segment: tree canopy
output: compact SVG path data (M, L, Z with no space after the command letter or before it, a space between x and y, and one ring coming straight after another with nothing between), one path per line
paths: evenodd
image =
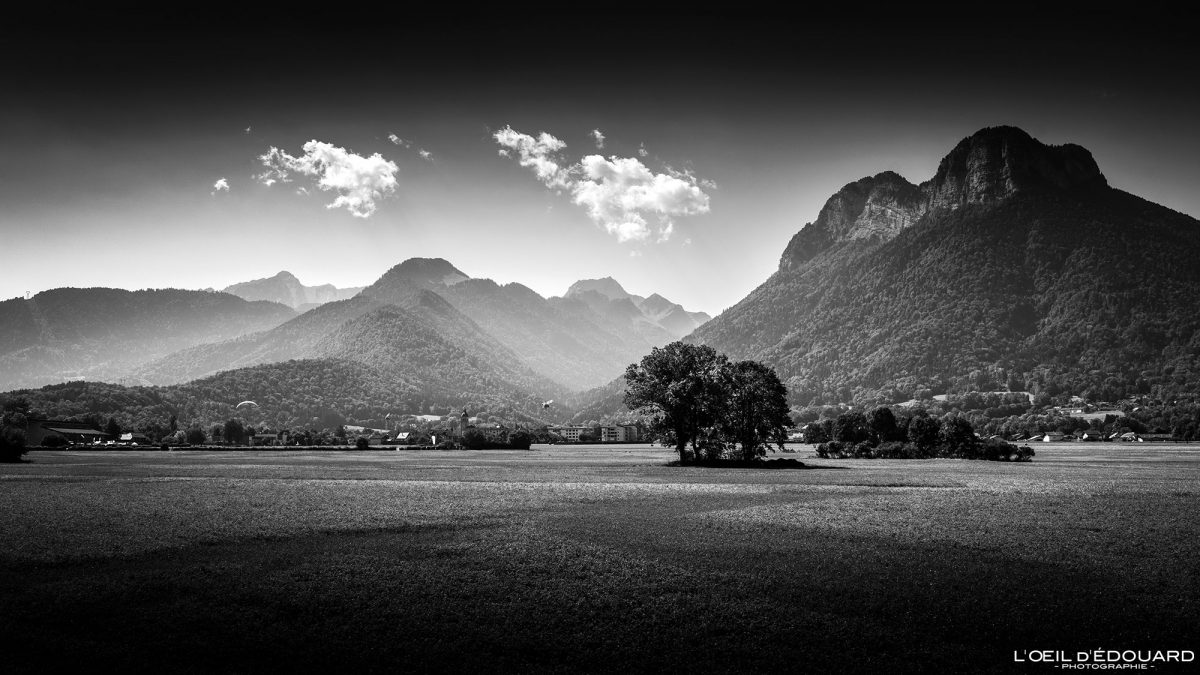
M675 342L654 350L640 362L629 366L625 372L626 390L624 401L628 409L648 411L654 414L654 428L673 441L681 461L719 458L739 449L742 460L763 456L769 441L782 443L788 423L787 389L769 367L754 361L730 362L727 357L708 346Z

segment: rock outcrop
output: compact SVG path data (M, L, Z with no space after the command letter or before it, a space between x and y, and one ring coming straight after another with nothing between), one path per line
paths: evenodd
M1077 145L1050 146L1041 143L1016 127L985 128L963 140L943 158L934 177L916 186L894 172L888 171L847 184L827 201L814 222L805 225L790 241L781 258L780 269L788 272L836 243L859 240L888 241L930 213L955 210L968 205L998 203L1022 191L1055 190L1100 187L1108 185L1089 151Z

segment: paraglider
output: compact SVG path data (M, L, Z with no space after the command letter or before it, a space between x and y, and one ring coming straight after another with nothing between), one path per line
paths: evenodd
M258 409L259 405L256 402L248 400L243 401L235 406L235 409L240 409L244 406L252 406Z
M548 408L554 403L553 399L552 399L544 402L543 401L542 408L543 410Z

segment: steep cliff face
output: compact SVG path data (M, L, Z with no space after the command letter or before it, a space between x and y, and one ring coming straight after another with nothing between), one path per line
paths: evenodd
M1049 146L1041 143L1022 130L1012 127L995 127L982 130L963 140L941 161L934 177L918 186L889 171L848 184L828 200L815 221L806 225L790 241L781 258L780 270L790 271L837 243L861 240L888 241L927 215L952 211L967 205L998 203L1020 192L1107 186L1106 182L1090 152L1077 145Z
M789 269L806 261L838 242L871 238L887 240L913 224L924 213L925 197L920 188L897 174L889 171L848 184L828 200L814 222L808 224L793 237L785 250L781 260L781 269Z
M1042 144L1022 130L1012 127L996 127L982 130L960 142L941 162L934 178L921 186L927 197L927 210L956 209L966 205L998 202L1020 191L1042 190L1048 188L1066 189L1107 184L1091 154L1085 149L1076 145L1050 146Z

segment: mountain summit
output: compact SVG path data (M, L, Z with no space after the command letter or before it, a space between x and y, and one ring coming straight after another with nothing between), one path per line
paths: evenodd
M644 298L628 293L621 284L611 277L605 277L598 279L587 279L574 282L568 289L563 297L573 297L589 291L598 293L611 300L618 300L629 299L639 302Z
M443 258L410 258L391 268L375 283L373 287L385 286L402 281L422 285L438 287L448 287L471 278Z
M603 278L579 280L569 287L563 298L581 300L586 302L599 312L610 316L619 315L630 321L646 321L665 331L674 339L682 338L712 318L704 312L689 312L679 305L656 293L646 297L630 294L612 276Z
M340 289L330 284L314 286L305 286L289 271L281 271L272 277L243 282L226 287L223 292L238 296L248 301L267 301L280 303L301 311L326 303L354 297L362 288L356 287Z
M916 186L890 171L849 183L829 199L816 218L791 238L775 274L740 302L696 331L691 338L737 357L764 360L788 380L794 404L904 401L918 391L1066 391L1107 402L1147 392L1164 398L1200 388L1200 265L1200 221L1110 187L1088 150L1076 145L1047 146L1012 126L981 130L957 144L943 160L933 178Z
M835 243L859 239L889 240L925 216L953 211L968 205L992 205L1016 195L1061 190L1104 188L1107 184L1090 152L1077 145L1044 145L1019 128L1002 126L984 129L963 140L943 158L934 177L919 185L914 185L896 173L888 171L847 184L827 201L814 222L808 224L793 237L781 258L780 269L788 270L809 260Z

